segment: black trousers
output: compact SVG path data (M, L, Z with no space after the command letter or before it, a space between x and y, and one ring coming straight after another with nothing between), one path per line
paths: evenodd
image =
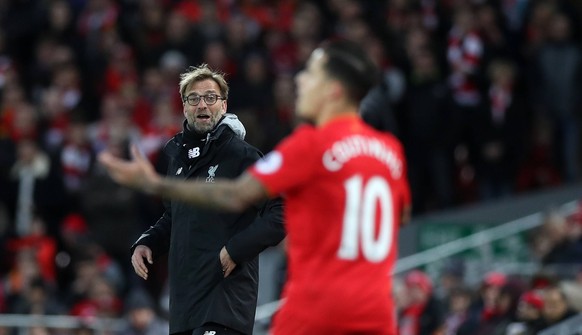
M195 329L191 331L187 331L171 334L174 335L245 335L240 332L216 323L208 323L200 327Z

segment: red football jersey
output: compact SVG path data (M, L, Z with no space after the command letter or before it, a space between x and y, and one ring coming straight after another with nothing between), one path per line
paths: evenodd
M290 334L298 331L297 324L312 325L314 329L328 329L363 331L370 334L395 334L395 312L392 300L391 274L397 255L397 236L403 208L411 203L403 150L397 139L393 136L375 131L356 116L336 118L322 127L302 126L263 159L257 162L250 171L264 186L270 195L282 194L285 199L285 215L288 237L288 277L284 292L285 303L274 319L275 334Z

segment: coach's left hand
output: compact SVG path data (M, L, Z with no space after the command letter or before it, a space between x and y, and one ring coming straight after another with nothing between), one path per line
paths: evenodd
M233 261L225 247L223 247L220 252L220 261L222 265L223 274L225 279L232 271L233 271L237 264Z

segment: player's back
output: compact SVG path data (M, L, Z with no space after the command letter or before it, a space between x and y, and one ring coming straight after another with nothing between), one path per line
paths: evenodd
M286 193L286 207L290 245L290 280L285 293L288 299L287 307L292 314L321 323L332 323L355 329L377 328L381 322L389 328L394 311L391 299L391 270L396 258L396 241L402 208L409 200L402 149L397 140L389 135L382 135L364 124L358 117L337 119L311 135L311 153L305 155L306 168L313 170L309 183Z

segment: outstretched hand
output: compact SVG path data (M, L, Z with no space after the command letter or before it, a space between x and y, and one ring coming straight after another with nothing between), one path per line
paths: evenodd
M108 151L105 151L99 154L98 160L107 170L109 174L117 183L149 193L153 193L155 184L160 180L160 176L156 172L151 163L141 154L136 145L132 145L131 148L132 160L126 160L116 157Z

